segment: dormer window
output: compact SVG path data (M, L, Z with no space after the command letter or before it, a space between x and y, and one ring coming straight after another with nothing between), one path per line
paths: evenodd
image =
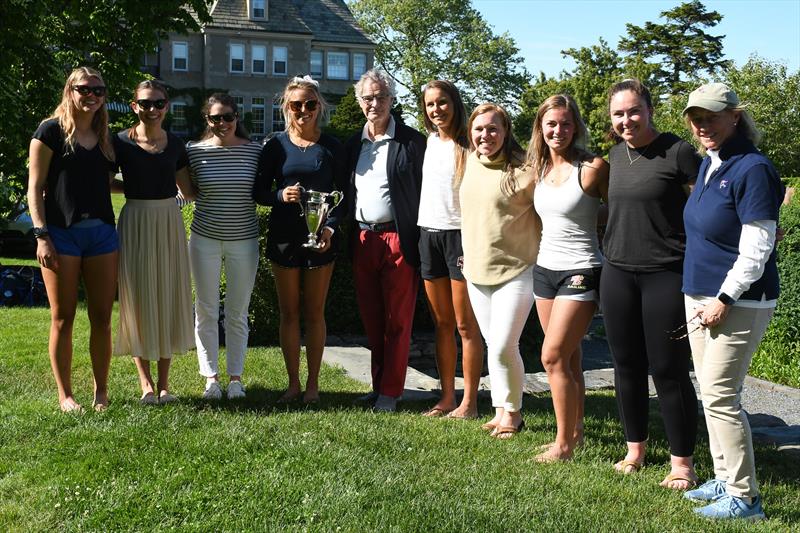
M266 4L267 0L251 0L251 14L253 19L259 19L261 20L266 19Z

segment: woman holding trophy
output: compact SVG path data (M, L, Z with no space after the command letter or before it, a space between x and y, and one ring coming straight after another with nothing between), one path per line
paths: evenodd
M286 123L286 131L279 133L265 144L261 156L259 173L254 190L254 198L260 204L272 207L268 228L266 252L275 280L280 312L279 336L289 379L288 388L278 401L285 404L300 399L307 404L317 403L319 399L318 379L326 336L324 308L334 263L337 240L334 235L341 217L335 206L341 199L341 193L326 194L346 186L346 176L342 164L345 159L341 142L321 132L321 125L328 111L328 105L320 93L318 83L309 76L291 79L283 92L281 104ZM301 304L304 316L308 375L304 394L299 375L300 351L300 316Z

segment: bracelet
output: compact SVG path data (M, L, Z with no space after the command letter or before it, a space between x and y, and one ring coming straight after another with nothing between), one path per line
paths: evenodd
M730 306L735 304L736 300L735 300L724 292L720 292L717 297L718 300L725 305Z

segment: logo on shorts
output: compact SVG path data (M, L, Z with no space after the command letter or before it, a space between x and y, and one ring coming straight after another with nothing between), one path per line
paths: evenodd
M463 256L459 256L457 259L457 260L456 264L460 271L463 271L463 267L464 261Z
M583 290L587 289L585 282L585 276L578 274L570 277L566 288L573 289Z

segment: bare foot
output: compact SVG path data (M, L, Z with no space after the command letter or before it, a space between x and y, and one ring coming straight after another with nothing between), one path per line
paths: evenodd
M82 406L76 402L74 398L70 396L66 398L60 402L60 408L62 412L67 413L79 413L83 412Z
M674 490L683 491L689 490L697 486L698 478L693 469L686 467L672 467L671 471L660 484L660 486Z
M284 393L277 401L278 404L284 404L291 403L299 399L302 393L302 391L298 388L288 388Z
M448 413L447 417L450 418L461 419L465 420L474 419L478 418L478 413L477 406L473 406L467 405L462 404L457 407Z
M107 392L99 393L101 392L95 392L93 403L93 409L97 412L101 412L106 410L108 406L109 401Z
M314 389L307 389L303 395L303 404L310 405L319 403L320 398L318 390Z
M567 447L556 446L554 442L553 445L541 453L535 456L534 461L541 463L550 463L571 460L574 452Z

